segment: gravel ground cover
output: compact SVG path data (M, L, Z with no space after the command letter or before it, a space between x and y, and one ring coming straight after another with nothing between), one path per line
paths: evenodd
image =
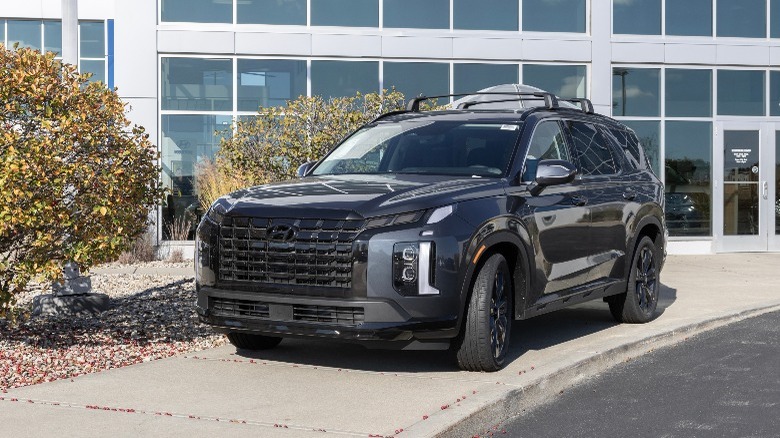
M195 292L193 279L189 277L134 275L92 275L93 290L110 295L111 309L95 317L68 318L47 316L22 320L16 324L0 319L0 393L12 388L46 382L168 357L185 352L193 352L226 344L224 336L214 334L210 328L199 323L194 311ZM32 288L19 299L20 306L29 308L35 295L47 292L42 285Z

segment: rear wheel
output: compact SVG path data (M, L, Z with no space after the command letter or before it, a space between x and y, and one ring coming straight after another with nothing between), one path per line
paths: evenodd
M633 258L626 293L614 296L608 299L611 314L618 322L633 323L644 323L653 319L656 313L660 289L658 252L652 239L645 235L637 246Z
M497 371L503 367L508 350L512 319L512 285L510 272L505 258L499 254L494 254L482 266L473 285L470 301L466 310L465 325L462 335L456 343L456 355L458 364L462 369L470 371Z
M229 342L239 349L252 350L264 350L276 347L283 339L279 337L274 337L238 332L231 332L227 334Z

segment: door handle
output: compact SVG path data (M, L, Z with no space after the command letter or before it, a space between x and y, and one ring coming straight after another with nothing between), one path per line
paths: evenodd
M626 200L632 200L636 198L636 191L631 188L627 188L623 193L623 198Z
M768 193L769 189L768 182L766 181L764 181L762 185L762 196L764 200L767 200L768 198Z
M586 197L578 195L576 195L571 197L571 201L573 205L578 206L584 206L588 203L588 199Z

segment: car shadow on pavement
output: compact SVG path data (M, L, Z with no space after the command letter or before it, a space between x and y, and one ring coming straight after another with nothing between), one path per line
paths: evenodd
M263 351L238 350L236 355L249 359L273 361L308 366L327 367L360 371L389 373L459 372L452 354L446 351L409 351L369 349L357 344L323 340L310 340L286 339L275 349ZM508 362L513 362L530 350L540 350L600 332L618 325L609 312L608 305L599 299L523 321L517 321L513 323ZM660 314L676 301L676 289L662 285L658 308Z

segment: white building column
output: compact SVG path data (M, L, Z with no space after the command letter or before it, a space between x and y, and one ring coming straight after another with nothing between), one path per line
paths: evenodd
M78 0L62 0L62 57L64 63L76 65L78 64L79 55L78 51L79 47L78 42Z

